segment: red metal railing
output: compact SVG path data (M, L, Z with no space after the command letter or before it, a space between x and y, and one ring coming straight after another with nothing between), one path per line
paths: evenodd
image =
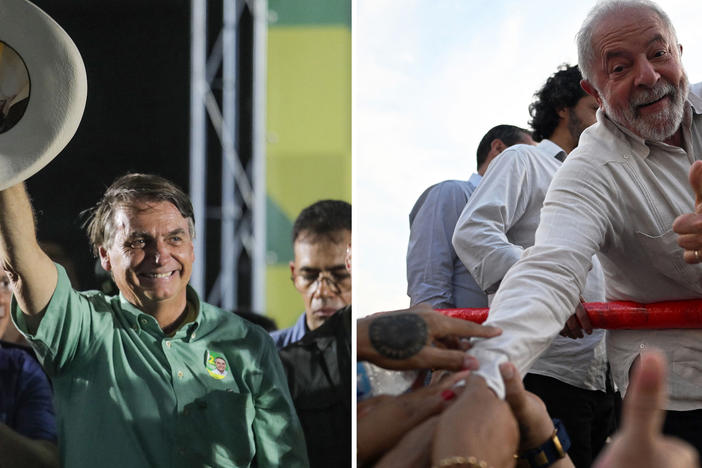
M646 304L626 301L618 301L603 303L583 303L593 328L610 329L660 329L683 328L702 328L702 300L670 301ZM462 309L443 309L439 310L442 314L479 323L483 322L487 319L489 308L464 308Z

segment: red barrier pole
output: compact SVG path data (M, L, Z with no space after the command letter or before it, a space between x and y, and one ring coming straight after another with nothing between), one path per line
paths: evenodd
M603 303L585 303L584 307L594 328L609 329L663 329L686 328L702 328L702 300L697 299L693 300L672 301L644 304L627 301L618 301ZM465 308L463 309L442 309L437 311L445 315L479 323L483 322L487 319L489 308Z

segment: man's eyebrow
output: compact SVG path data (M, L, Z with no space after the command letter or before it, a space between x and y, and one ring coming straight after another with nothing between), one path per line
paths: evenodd
M149 232L143 231L132 231L127 237L127 239L140 238L154 238ZM167 236L182 234L186 234L186 230L183 228L177 228L167 233Z
M341 269L346 269L346 266L343 264L337 264L339 265L334 265L329 267L321 268L305 266L300 267L301 272L302 271L309 272L314 272L314 271L318 272L324 270L329 271L333 271Z
M667 45L668 43L664 36L659 33L657 33L650 39L646 45L646 47L650 47L652 45L656 43L660 43L663 45ZM607 61L613 58L628 55L624 50L616 49L615 50L609 51L605 54L605 60Z
M132 231L132 232L128 234L127 239L140 238L147 238L151 237L149 233L144 231Z
M647 43L647 47L657 42L664 43L662 44L667 44L668 42L662 34L658 33L653 36L651 40Z

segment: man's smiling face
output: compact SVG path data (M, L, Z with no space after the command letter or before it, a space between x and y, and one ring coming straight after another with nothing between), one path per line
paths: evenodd
M673 35L655 13L645 8L632 8L604 19L594 31L592 44L595 52L595 60L593 64L592 89L588 91L595 95L609 117L641 137L652 141L664 141L676 132L682 119L688 84L681 62L681 50Z
M186 287L190 278L194 256L194 249L188 221L171 202L163 201L138 201L132 205L119 207L115 212L113 221L114 235L110 245L100 247L99 252L103 268L111 272L116 285L127 300L145 312L149 313L164 305L172 305L181 310L185 305Z

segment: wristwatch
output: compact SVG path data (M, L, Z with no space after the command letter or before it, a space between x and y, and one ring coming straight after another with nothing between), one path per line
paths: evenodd
M568 450L571 444L569 437L562 422L558 419L552 419L555 428L553 434L548 440L538 447L524 451L519 453L517 467L520 468L544 468L565 457Z

